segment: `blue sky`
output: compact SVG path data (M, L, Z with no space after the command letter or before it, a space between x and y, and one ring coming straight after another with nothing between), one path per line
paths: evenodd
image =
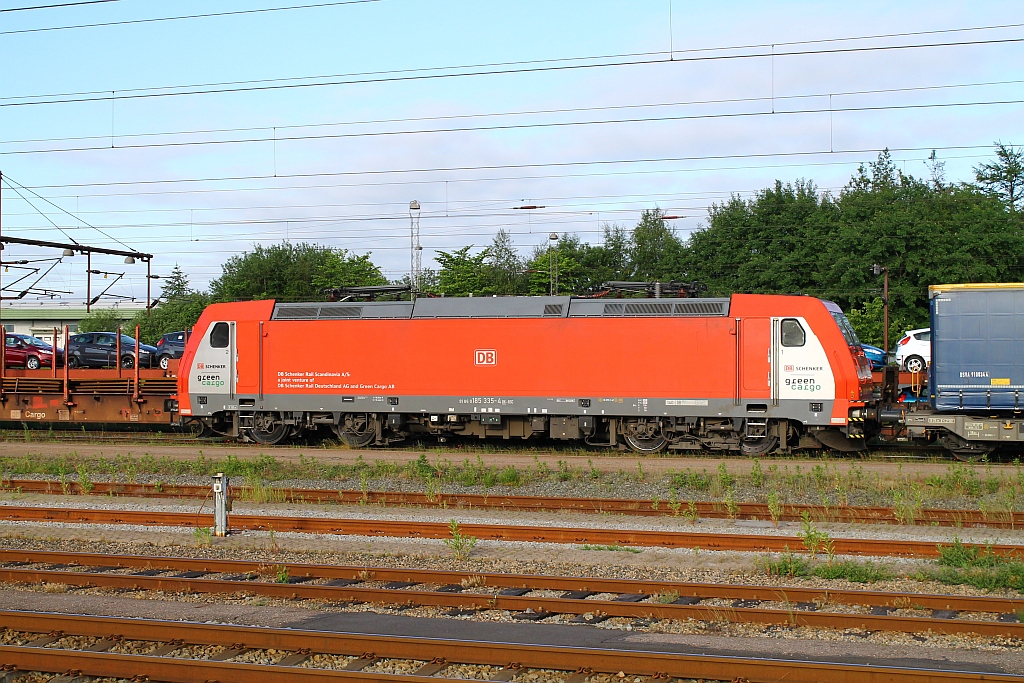
M26 194L49 218L4 187L3 234L68 241L52 222L83 244L117 246L112 238L155 256L154 273L165 274L178 262L200 288L219 274L221 261L260 242L307 240L367 253L394 279L408 271L409 200L421 202L425 266L431 266L434 250L486 245L500 226L510 231L525 254L554 230L597 242L604 223L634 224L643 208L663 207L683 236L706 220L707 206L734 193L748 194L779 179L811 178L822 188L839 191L856 167L887 146L907 173L926 175L923 159L935 147L950 180L970 180L972 166L989 157L993 140L1021 144L1024 45L1024 27L793 45L786 43L1024 23L1024 6L1011 2L773 2L431 2L400 0L115 26L24 32L28 29L306 4L276 0L208 2L120 1L56 9L0 13L0 46L7 62L0 74L0 171L68 212ZM356 79L382 82L142 98L175 86L253 81L244 87L346 80L372 72ZM60 263L40 286L71 291L58 301L74 306L84 299L84 258ZM129 297L145 297L145 268L99 257L93 267L127 274L111 291ZM981 41L987 44L789 55L785 52ZM446 67L563 59L541 65L452 70ZM9 248L4 259L52 255ZM0 9L44 3L25 0L0 0ZM511 70L519 73L451 76L480 70ZM592 67L522 71L525 67L585 65ZM417 133L441 128L489 129ZM530 211L512 209L525 204L547 207ZM32 295L20 304L41 305Z

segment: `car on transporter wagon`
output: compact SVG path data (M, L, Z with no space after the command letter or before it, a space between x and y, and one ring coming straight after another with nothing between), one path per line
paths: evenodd
M32 370L53 366L55 353L58 368L63 365L63 350L59 348L55 350L52 345L36 337L30 335L14 333L6 333L4 345L5 365L13 367L23 367Z
M170 360L175 359L180 359L184 351L187 335L187 331L180 331L164 334L157 342L156 347L158 350L158 363L160 368L164 370L168 369Z
M118 366L117 332L91 332L72 335L68 341L66 353L68 365L73 368L83 367L100 368ZM127 369L135 367L136 339L122 333L120 345L120 367ZM139 366L144 368L153 367L157 357L157 348L146 344L139 344Z
M897 365L905 371L915 373L924 372L931 363L931 328L925 328L907 331L897 343L895 356Z

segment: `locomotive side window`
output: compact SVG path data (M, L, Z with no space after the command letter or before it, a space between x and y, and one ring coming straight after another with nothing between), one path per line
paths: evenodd
M211 347L216 348L228 348L230 336L228 323L224 322L219 322L214 325L209 338Z
M799 321L792 319L784 319L781 324L781 342L783 347L800 347L804 346L806 340L805 333Z

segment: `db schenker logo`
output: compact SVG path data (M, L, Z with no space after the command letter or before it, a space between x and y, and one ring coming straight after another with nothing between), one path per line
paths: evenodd
M496 350L492 349L477 349L474 353L475 365L491 366L496 365Z

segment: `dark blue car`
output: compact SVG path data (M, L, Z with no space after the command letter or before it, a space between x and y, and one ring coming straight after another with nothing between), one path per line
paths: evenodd
M869 360L872 371L880 371L887 365L886 356L886 352L882 349L878 347L866 344L862 344L862 347L868 360Z

